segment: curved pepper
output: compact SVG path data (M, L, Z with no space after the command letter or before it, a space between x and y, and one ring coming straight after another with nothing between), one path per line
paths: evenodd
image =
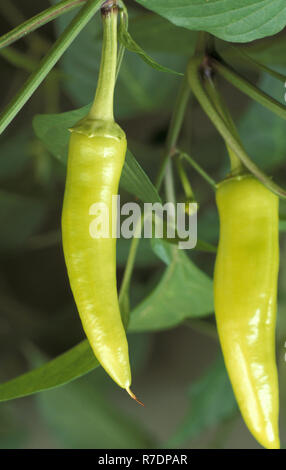
M117 292L116 273L116 204L113 211L112 199L117 193L127 146L125 132L114 122L113 103L117 58L117 9L113 2L102 7L103 29L103 40L101 64L95 98L89 114L71 129L72 133L70 138L65 192L62 219L63 248L71 287L85 333L97 358L106 371L119 386L127 390L130 395L136 399L130 390L131 379L127 340L121 317Z
M94 352L100 363L119 386L128 389L131 383L127 341L119 310L116 279L116 238L112 238L112 197L118 193L118 186L126 151L126 140L99 136L91 137L75 132L71 134L69 149L67 177L62 217L62 231L64 252L70 283L84 329ZM102 236L98 237L96 230L100 228L92 225L97 222L107 217L108 228L102 228ZM108 237L104 238L104 230L108 230ZM107 214L103 207L108 209Z
M218 185L216 197L220 220L220 233L219 244L215 267L214 286L215 310L218 332L226 366L238 404L246 424L257 441L265 447L271 449L279 448L278 415L278 383L275 356L275 337L277 282L279 263L278 198L251 175L229 178Z

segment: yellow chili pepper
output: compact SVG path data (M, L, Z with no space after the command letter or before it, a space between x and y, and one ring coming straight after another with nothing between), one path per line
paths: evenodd
M279 263L278 206L279 199L255 178L249 175L230 178L220 183L217 190L216 197L220 220L220 238L215 268L214 281L215 310L218 332L226 366L238 404L246 424L259 443L270 449L279 448L278 416L278 383L275 356L275 335L277 282Z
M126 139L117 140L113 138L101 136L88 137L73 131L70 139L66 187L62 218L62 229L64 250L71 288L73 292L84 329L96 356L111 377L123 388L128 388L131 382L126 335L122 324L118 302L116 283L116 239L112 237L112 224L108 224L109 238L97 237L98 233L93 227L95 220L108 216L107 220L112 221L112 196L117 194L119 180L126 152ZM109 213L100 212L99 203L104 203Z
M62 217L62 229L64 253L71 287L83 326L91 346L97 358L106 371L119 386L127 390L130 395L135 398L130 390L131 378L127 341L120 313L116 281L116 239L114 235L117 215L112 213L112 197L117 195L119 182L127 146L125 132L114 122L113 111L113 98L115 82L117 50L117 8L111 5L103 10L103 51L98 83L95 99L88 116L78 123L72 130L69 146L67 176Z

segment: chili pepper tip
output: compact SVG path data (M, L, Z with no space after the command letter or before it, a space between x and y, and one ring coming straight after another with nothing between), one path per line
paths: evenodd
M131 397L133 399L139 404L143 406L143 407L145 406L144 403L137 399L137 398L133 392L131 391L129 387L127 387L126 390Z

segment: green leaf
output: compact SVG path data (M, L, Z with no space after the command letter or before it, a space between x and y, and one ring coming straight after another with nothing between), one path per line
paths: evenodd
M40 367L28 372L0 385L0 401L5 401L33 394L41 391L60 386L89 372L100 365L99 364L92 351L87 340L85 340L73 348Z
M46 147L51 153L53 155L61 161L66 166L68 153L68 145L70 134L69 130L74 124L85 116L89 112L90 105L68 112L57 114L46 114L36 115L33 120L33 125L34 131L37 137L42 140Z
M188 441L198 437L202 432L219 424L223 421L233 416L237 409L236 401L234 396L232 390L224 364L223 358L220 354L217 359L209 368L204 375L191 385L189 392L190 406L190 410L184 418L182 423L173 437L169 440L168 445L172 447L182 445Z
M23 245L27 240L39 227L43 221L45 213L45 206L44 201L30 197L4 191L0 191L0 218L1 222L0 241L0 250L5 251L17 248Z
M130 331L149 331L160 330L172 327L179 324L187 318L194 318L204 316L213 312L213 289L212 280L204 273L190 260L185 252L169 244L158 239L153 239L153 245L156 253L168 266L163 275L159 283L150 295L141 302L131 313L129 327Z
M0 384L0 402L7 401L31 395L40 392L62 386L76 379L89 373L100 365L95 356L89 344L88 340L84 340L64 353L40 366L36 367L38 364L42 364L43 359L42 355L33 348L25 349L33 363L34 369L4 383ZM136 348L130 358L131 366L136 368L140 367L140 362L144 361L144 353L142 353L142 345L147 340L144 334L144 338L137 334L136 337ZM131 335L128 340L132 352L135 337ZM31 350L33 354L31 358Z
M157 62L144 51L134 40L131 36L129 32L127 31L123 22L120 23L118 36L120 41L126 49L139 55L143 60L145 62L150 66L155 69L162 72L183 76L184 74L171 69L167 67L161 65Z
M160 197L156 189L150 180L131 152L127 149L126 157L123 169L121 178L120 183L125 190L136 196L144 202L151 202L149 203L161 202Z
M183 251L173 247L166 243L155 239L153 243L155 252L168 266L162 279L151 295L132 311L129 331L135 331L165 329L178 324L188 317L196 317L205 315L213 311L212 281L192 263ZM70 350L40 367L0 385L0 401L5 401L25 396L62 385L88 373L99 365L91 349L87 339Z
M201 30L206 31L222 39L234 42L246 42L275 34L283 29L286 23L286 5L284 0L229 0L225 1L211 0L207 1L203 0L135 0L140 4L166 18L174 24L193 30Z
M68 112L59 114L36 115L33 121L34 130L38 138L40 138L50 152L56 157L66 166L67 160L69 136L70 134L68 129L87 114L89 106ZM160 202L160 198L156 189L146 174L130 151L128 149L121 177L120 185L127 191L145 202Z
M186 56L188 58L193 54L197 37L197 32L178 27L162 17L152 13L147 12L145 13L131 18L128 27L131 35L145 50L155 52L180 55Z
M117 449L136 448L143 449L152 446L150 438L137 422L123 412L119 411L111 398L106 394L106 390L91 381L89 376L89 380L83 379L72 383L62 388L40 394L37 398L39 409L45 421L52 431L52 434L58 439L61 446L65 448L88 449L94 449L113 448Z

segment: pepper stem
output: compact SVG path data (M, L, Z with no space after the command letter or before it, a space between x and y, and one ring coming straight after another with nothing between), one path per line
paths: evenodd
M113 103L116 74L117 58L117 18L118 10L116 6L112 5L101 9L103 25L103 36L102 53L98 80L95 98L89 113L88 117L94 120L101 120L114 122Z
M212 102L217 111L221 116L238 142L240 142L240 138L233 121L229 111L224 102L222 97L219 93L212 78L211 74L206 74L204 77L204 88ZM245 168L240 160L230 146L225 142L226 146L229 156L231 168L231 172L235 174L243 172Z
M143 404L144 403L139 400L138 399L135 394L131 391L129 387L127 387L126 390L128 394L129 394L132 399L133 399L139 404L143 406L146 406Z

